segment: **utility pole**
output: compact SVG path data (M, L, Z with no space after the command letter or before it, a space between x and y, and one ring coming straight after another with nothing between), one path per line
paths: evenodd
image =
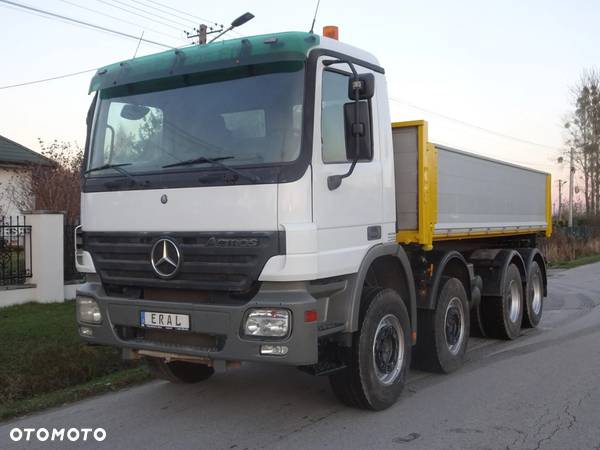
M252 13L247 12L240 16L233 21L228 28L225 28L223 24L220 25L216 23L214 25L221 28L215 29L204 24L200 24L198 29L194 28L193 30L196 34L191 35L189 31L185 31L188 39L198 38L198 45L202 45L213 42L231 30L244 24L255 17ZM207 42L207 36L215 33L217 33L217 35Z
M220 25L220 28L216 29L209 27L205 24L199 24L199 28L194 28L193 31L197 34L192 34L187 31L185 31L187 38L191 39L198 38L197 45L203 45L207 43L207 35L215 33L221 33L224 29L223 25Z
M562 186L568 182L566 181L564 181L560 179L558 180L559 194L558 214L558 220L560 221L562 217Z
M201 24L199 25L198 34L198 43L199 45L206 44L207 40L207 28L208 28L206 24Z
M568 222L568 226L571 230L573 226L573 207L574 185L574 175L575 171L574 162L574 149L571 145L570 154L570 164L569 185L569 189Z

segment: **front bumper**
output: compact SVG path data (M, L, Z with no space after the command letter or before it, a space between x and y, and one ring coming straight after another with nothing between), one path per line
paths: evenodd
M77 292L78 296L91 297L99 304L103 320L101 324L78 323L92 330L92 336L79 335L85 342L138 350L146 350L208 358L215 360L259 361L298 366L314 364L318 361L317 340L317 323L304 323L304 312L308 310L320 310L317 300L299 285L292 289L288 286L284 291L271 286L261 289L253 299L244 304L211 304L196 302L162 301L122 298L107 295L99 282L84 284ZM278 339L270 338L250 338L242 335L242 322L248 308L269 307L285 308L291 311L291 330L288 337ZM190 331L168 332L169 340L139 338L144 332L140 326L140 311L164 312L190 315ZM280 356L260 355L260 347L264 344L284 345L288 347L288 354ZM214 344L207 345L207 339Z

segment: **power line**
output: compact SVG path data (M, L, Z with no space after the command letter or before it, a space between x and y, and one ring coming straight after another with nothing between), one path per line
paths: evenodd
M138 4L146 7L151 8L163 14L168 14L181 20L185 20L196 25L197 23L189 17L194 17L200 22L205 22L211 25L214 25L218 27L224 27L224 25L212 20L204 18L199 17L191 14L154 1L148 0L144 1L136 0L129 0ZM150 2L161 6L166 9L164 9L153 6L146 2ZM181 16L168 11L169 10L175 11L185 15L186 17ZM242 34L233 29L232 32L238 36L242 36Z
M46 82L65 78L79 75L98 70L95 68L66 74L42 79L19 83L10 85L0 86L0 90L11 88L24 86ZM512 159L508 160L508 159L503 158L501 159L514 164L523 165L529 165L549 167L557 167L553 164L527 161L521 161ZM452 145L446 144L442 142L438 143L447 147L452 147ZM498 158L498 156L492 155L483 155L493 158ZM479 152L470 152L479 154Z
M67 24L73 26L79 27L83 29L89 30L89 27L76 23L70 22L70 21L55 17L50 17L44 14L33 11L20 9L12 5L4 4L5 5L0 5L6 8L17 11L32 15L46 19L50 19L58 22ZM95 30L108 35L112 35L113 34L102 30Z
M181 13L189 16L194 18L199 21L202 21L211 23L215 25L220 25L219 23L212 21L208 19L197 16L175 8L161 3L153 0L145 0L150 3L168 8L179 13Z
M151 16L157 17L162 20L170 22L180 27L186 28L188 25L157 14L124 2L120 0L110 0L110 1L127 7L135 10L140 11ZM108 2L103 1L104 4ZM154 20L156 19L151 19ZM160 22L163 23L165 22Z
M24 86L41 83L70 77L87 73L98 70L96 68L70 73L56 76L47 78L29 81L10 85L0 86L0 90Z
M165 22L157 20L151 17L144 15L123 7L110 3L105 0L96 0L99 2L127 13L144 19L151 22L180 31L181 31L181 28Z
M195 23L195 21L194 21L188 17L184 17L173 13L158 7L150 5L146 3L139 0L129 0L137 4L144 6L144 7L153 9L163 14L168 14L180 20L184 20L189 22L191 23Z
M108 14L104 13L104 12L75 3L68 0L58 0L67 4L101 15L123 23L137 27L143 28L139 24ZM182 38L174 35L155 30L152 30L152 32L158 34L178 40L183 40Z
M460 149L473 154L509 163L522 166L537 166L550 167L554 168L557 166L555 164L517 160L511 158L507 158L502 155L484 154L480 151L476 151L468 148L463 148L461 145ZM436 138L435 144L446 147L451 148L457 148L456 146L439 141Z
M1 3L20 8L27 11L43 14L51 18L64 20L91 28L136 40L137 41L141 39L139 37L126 33L101 26L80 20L58 14L19 3L8 0L0 0ZM175 48L173 47L156 41L145 39L141 41L151 44L169 48Z
M553 150L559 150L558 148L513 136L489 129L449 116L417 106L396 98L390 96L390 100L403 105L446 119L487 133L522 143Z

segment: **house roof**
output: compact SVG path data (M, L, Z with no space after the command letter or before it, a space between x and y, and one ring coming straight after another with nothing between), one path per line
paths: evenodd
M32 150L31 150L20 144L0 135L0 164L27 164L31 163L45 165L51 165L54 163L50 159Z

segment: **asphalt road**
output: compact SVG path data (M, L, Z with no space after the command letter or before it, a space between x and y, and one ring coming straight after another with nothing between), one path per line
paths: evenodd
M183 386L156 381L127 390L98 397L0 425L0 449L36 448L165 449L306 449L311 448L376 449L600 449L600 267L600 263L565 271L553 271L550 280L550 296L544 306L544 318L538 329L527 332L514 342L472 339L466 365L452 375L438 375L413 372L401 400L391 409L377 413L348 409L335 400L325 378L315 378L291 368L250 365L216 376L201 385ZM13 427L104 428L108 434L104 442L11 442L8 434Z

